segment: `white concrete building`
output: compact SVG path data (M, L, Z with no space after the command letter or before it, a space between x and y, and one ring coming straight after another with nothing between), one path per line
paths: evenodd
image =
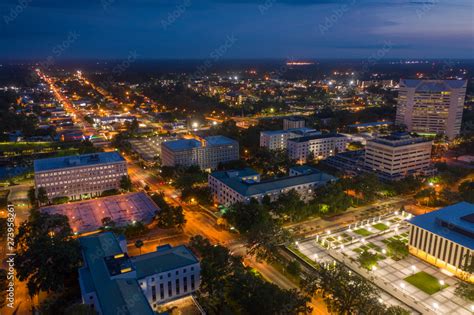
M303 118L299 117L287 117L283 119L283 129L286 130L291 129L295 129L304 128L305 126L305 121Z
M381 178L389 180L398 180L410 175L432 175L434 171L431 162L432 141L419 137L412 136L407 133L395 133L389 136L380 137L367 141L364 159L364 166L369 170L377 173Z
M276 200L280 194L294 190L299 193L302 199L310 199L315 188L331 181L336 181L335 177L308 166L297 166L290 169L290 176L264 181L260 181L260 175L252 169L248 168L237 170L212 172L208 178L208 184L215 203L222 205L228 206L238 202L247 203L253 198L260 202L267 195L271 201Z
M306 163L310 159L311 155L314 159L318 159L320 160L336 154L345 151L349 139L340 134L335 134L329 133L325 134L307 136L291 139L288 140L288 155L290 159L295 160L300 164Z
M314 129L306 128L296 128L298 129L293 129L270 131L262 131L260 134L260 147L265 147L270 150L280 150L287 149L287 144L289 139L301 137L308 135L322 134Z
M73 200L81 199L83 197L91 197L100 196L103 191L114 189L119 189L121 177L128 175L126 161L118 152L103 152L99 153L35 160L34 162L35 184L36 193L41 186L45 189L49 199L60 197L68 197Z
M462 202L412 218L407 221L410 226L408 247L411 254L421 259L468 281L474 284L474 275L470 273L465 272L465 267L472 263L474 252L474 205L466 202Z
M158 309L159 305L177 299L188 296L198 290L200 283L200 265L198 260L190 250L184 246L171 247L170 245L159 246L154 252L132 257L128 257L126 239L118 239L111 231L79 238L84 264L79 270L79 281L83 303L89 305L100 315L129 314L153 315Z
M187 139L171 141L161 143L161 160L162 166L189 166L196 165L203 169L215 169L221 163L239 160L240 156L238 142L232 139L222 136L211 136L199 141L195 139Z
M459 135L460 131L467 84L467 80L409 80L401 79L400 84L396 117L396 123L400 125L405 125L408 131L421 133L440 134L446 135L450 140Z

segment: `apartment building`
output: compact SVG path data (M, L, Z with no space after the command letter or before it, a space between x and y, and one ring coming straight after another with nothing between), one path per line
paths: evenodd
M364 166L369 171L376 172L381 178L389 180L399 180L410 175L432 175L434 172L431 162L431 157L432 141L419 137L412 136L407 133L395 133L388 136L379 137L368 141L366 146L364 160Z
M442 134L452 139L459 135L460 131L467 84L467 80L409 80L401 79L400 84L396 117L396 123L400 125L405 125L410 132L437 134Z
M200 282L200 265L198 260L186 246L171 247L170 245L158 246L156 251L138 256L129 257L127 251L127 242L123 237L117 238L112 231L79 238L84 264L79 270L79 281L83 303L89 305L100 315L130 314L153 315L161 304L188 296L199 289Z
M287 149L288 140L305 136L311 135L322 134L314 129L304 128L298 128L294 129L290 129L271 131L262 131L260 134L260 147L265 147L270 150L280 150Z
M125 159L118 152L104 152L100 153L88 154L74 156L42 159L34 161L35 185L36 193L40 187L45 189L49 199L60 197L68 197L73 200L81 199L84 197L91 197L100 196L103 192L107 190L120 188L120 181L123 176L128 176L127 167Z
M472 264L472 259L474 252L474 205L466 202L462 202L429 213L411 218L407 221L410 226L408 247L411 254L429 263L445 270L474 284L474 275L465 271L465 266Z
M348 142L348 138L340 134L327 133L325 134L313 135L290 139L288 141L288 155L290 159L295 160L300 164L303 164L312 159L316 159L320 160L336 154L345 151Z
M163 166L189 166L196 165L203 169L216 169L219 164L232 161L239 160L239 145L237 141L223 136L213 136L205 138L201 141L194 139L185 139L165 142L161 143L161 162Z
M289 169L290 176L269 180L261 181L259 173L250 168L238 170L212 172L208 178L208 183L214 202L221 205L228 206L238 202L247 203L253 198L260 202L267 195L271 201L276 200L280 194L288 192L294 189L305 200L310 199L315 188L331 181L336 181L335 177L308 166L297 166Z

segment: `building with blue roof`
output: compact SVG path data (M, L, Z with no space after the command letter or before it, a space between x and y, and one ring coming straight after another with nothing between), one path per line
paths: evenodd
M444 269L459 277L474 282L474 276L464 271L464 267L473 263L472 259L474 248L474 204L465 202L461 202L423 215L414 217L408 220L410 227L409 243L408 244L410 253L436 266Z
M267 195L271 201L276 200L280 194L294 190L299 193L303 200L311 198L313 190L317 187L336 180L336 178L309 166L297 166L289 170L289 176L269 180L261 181L260 176L256 171L250 168L246 168L238 170L223 171L219 171L211 173L208 178L208 184L215 203L226 206L239 202L247 203L253 198L260 202Z
M451 139L455 138L460 132L464 104L467 85L467 80L414 80L400 79L400 85L396 117L396 124L402 125L406 126L408 131L412 132L444 135Z
M161 304L190 295L199 288L200 280L200 267L199 262L192 252L185 246L172 247L168 245L158 247L156 251L134 257L130 257L127 252L127 245L124 238L117 238L111 231L90 236L79 238L84 264L79 270L79 280L83 303L91 306L100 314L106 315L125 314L153 315Z
M200 141L196 139L183 139L171 141L168 141L161 143L161 160L162 166L191 166L196 165L203 169L216 169L220 163L224 163L232 161L239 160L239 144L237 141L224 136L209 136Z
M40 188L45 189L49 199L63 197L67 197L74 200L99 196L106 190L119 189L121 177L128 175L126 160L117 152L103 152L99 153L87 154L34 160L35 186L37 193Z

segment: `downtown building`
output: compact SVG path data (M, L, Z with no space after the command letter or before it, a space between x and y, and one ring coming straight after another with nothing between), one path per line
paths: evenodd
M408 247L411 254L429 263L445 270L469 282L474 283L474 275L465 271L465 267L473 263L474 247L474 205L466 202L462 202L422 215L414 217L408 220L409 228L409 240Z
M283 120L283 129L286 130L291 129L295 129L304 128L305 126L305 119L301 117L293 116L291 117L285 117Z
M79 238L84 264L79 270L79 281L83 304L88 305L101 315L131 314L150 315L155 314L161 304L188 296L198 290L200 283L200 263L193 253L184 245L173 247L169 245L158 246L154 252L132 257L128 256L126 240L122 237L117 238L113 232L107 232Z
M303 128L290 129L270 131L262 131L260 134L260 147L264 147L270 150L282 150L287 149L288 140L305 136L312 135L318 135L322 133L313 129L307 128L301 127Z
M363 167L369 172L376 173L381 179L388 180L399 180L410 175L415 176L426 176L433 175L435 170L431 162L432 141L421 137L416 137L406 133L394 133L388 136L383 136L367 141L363 163Z
M251 168L247 168L238 170L222 171L212 172L208 177L208 185L211 191L214 203L221 205L228 206L238 202L247 203L252 199L261 202L265 196L269 197L270 201L275 201L281 194L294 190L305 200L310 199L315 188L336 180L336 178L330 175L308 166L296 166L289 169L289 176L269 180L261 181L260 174Z
M49 199L60 197L67 197L74 200L99 196L105 191L113 189L119 189L122 177L128 175L126 161L118 152L103 152L99 153L35 160L34 164L35 188L37 194L40 188L44 188Z
M318 134L289 139L288 142L288 156L291 160L295 160L297 163L302 164L315 159L320 160L324 159L330 156L334 156L338 153L346 151L346 147L349 139L343 135L334 133L327 133L325 134Z
M442 134L452 139L459 135L461 127L462 117L467 84L467 80L409 80L401 79L400 84L396 117L396 124L406 126L408 131L412 132L432 134Z
M239 149L239 143L235 140L222 136L212 136L204 138L200 141L195 139L185 139L165 142L161 143L161 162L162 166L187 166L185 167L196 165L203 169L216 169L220 163L224 163L232 161L239 160L240 156Z

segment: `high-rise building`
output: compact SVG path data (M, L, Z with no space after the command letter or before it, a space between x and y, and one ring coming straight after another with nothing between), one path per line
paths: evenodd
M49 199L60 197L68 197L73 200L82 199L82 197L91 197L100 196L104 191L114 189L119 189L121 178L128 175L126 161L118 152L103 152L99 153L35 160L34 162L35 184L36 192L41 188L45 189Z
M166 245L157 247L156 251L141 255L130 257L127 252L127 241L122 237L117 238L113 232L107 232L79 238L84 264L79 270L79 281L83 303L91 306L100 315L125 314L156 314L160 305L169 301L188 296L198 290L200 283L200 265L198 260L188 248L184 245L173 247Z
M383 136L367 141L364 160L364 166L368 171L372 171L378 174L381 178L389 180L398 180L410 175L431 175L434 170L431 164L431 159L432 141L421 137L416 137L406 133L395 133L388 136Z
M269 131L262 131L260 134L260 147L265 147L270 150L282 150L287 148L287 143L289 139L301 137L308 135L322 134L314 129L306 128L298 128L296 129L292 129Z
M400 82L396 120L397 124L406 126L408 131L421 133L440 134L446 135L449 139L453 139L460 133L463 110L467 84L467 80L410 80L402 79Z
M283 128L284 130L300 128L304 128L305 126L305 121L304 119L300 117L293 116L291 117L287 117L283 119Z
M186 139L163 142L161 145L161 162L163 166L189 166L196 165L203 169L216 169L220 163L222 163L239 160L239 143L232 139L222 136L210 136L199 141L195 139Z
M305 163L309 160L313 159L317 159L321 160L334 155L340 152L345 152L348 138L340 134L327 133L327 134L312 135L290 139L288 141L288 155L291 160L295 160L301 164Z
M461 202L429 213L411 218L407 221L410 226L408 247L411 254L470 282L474 284L474 275L466 271L466 266L471 266L474 253L474 205L466 202Z

